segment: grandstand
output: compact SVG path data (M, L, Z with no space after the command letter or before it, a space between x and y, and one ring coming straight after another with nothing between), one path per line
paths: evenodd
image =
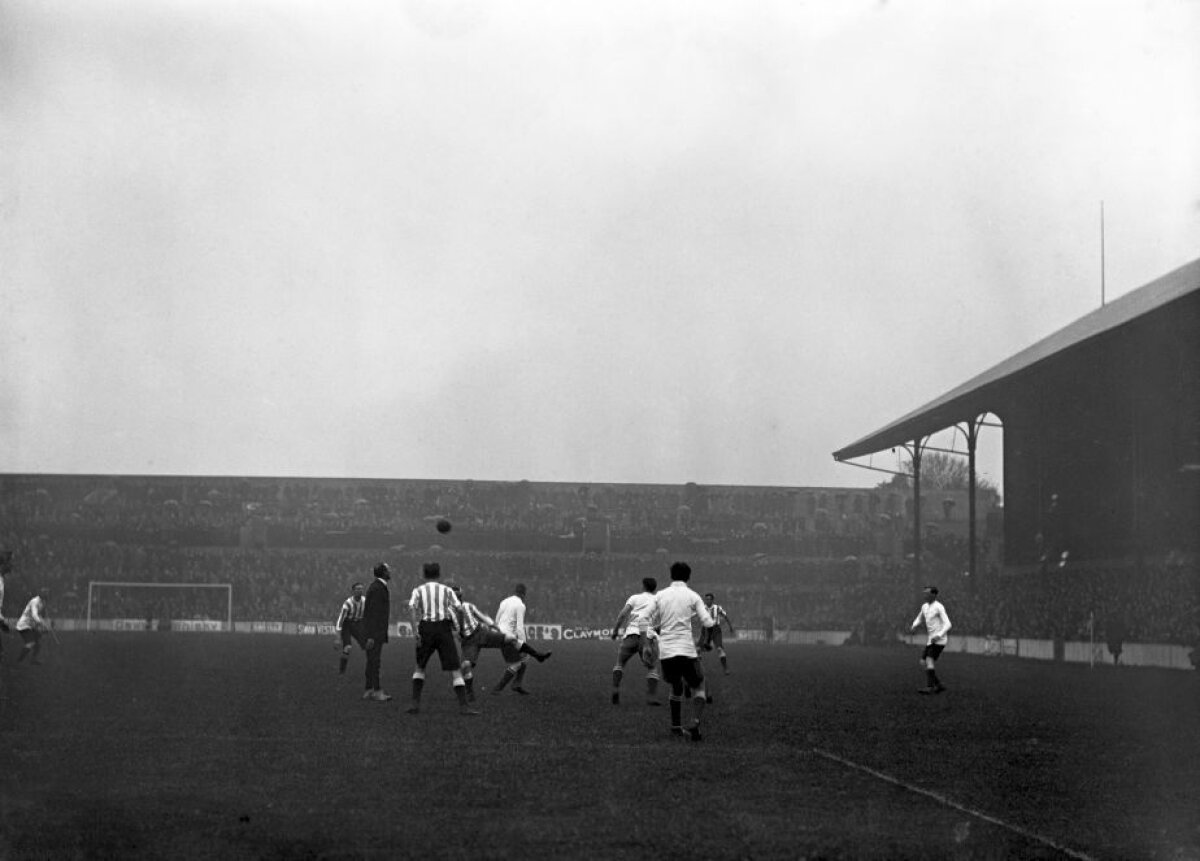
M348 587L381 558L394 565L400 583L417 580L420 563L434 556L485 605L497 603L517 579L530 586L530 621L582 631L603 629L630 588L679 557L692 561L698 583L717 593L746 636L798 641L815 631L823 642L894 642L916 597L911 587L913 497L894 482L874 488L735 487L457 481L137 476L7 475L0 477L0 531L17 551L23 574L9 587L21 601L23 591L44 587L54 595L54 615L61 620L141 619L158 628L226 617L221 599L197 591L105 590L103 609L89 602L89 584L102 581L231 584L234 629L316 631L328 626ZM953 596L957 631L981 638L1023 638L1042 641L1088 640L1116 606L1129 610L1129 639L1184 648L1194 644L1189 595L1191 568L1179 560L1163 559L1145 573L1154 588L1135 587L1115 573L1086 576L1082 570L1048 581L1035 571L968 583L963 505L934 507L928 499L922 560L926 573ZM982 543L990 572L1000 571L1000 509L995 507ZM450 536L436 534L431 523L442 515L455 521ZM1016 611L1030 594L1040 596L1036 615ZM604 543L588 542L598 523L604 528Z

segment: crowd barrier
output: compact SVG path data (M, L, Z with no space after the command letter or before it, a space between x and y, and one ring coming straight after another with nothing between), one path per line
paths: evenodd
M1114 661L1105 643L1099 642L1013 638L992 636L963 635L950 637L946 652L1092 664L1110 664ZM1196 669L1192 659L1193 649L1181 645L1129 643L1122 645L1121 665L1187 670ZM123 631L222 632L230 629L226 622L211 620L173 620L169 622L143 619L91 619L91 631ZM738 632L737 640L797 645L843 645L851 636L851 631L835 630L813 631L744 629ZM336 636L336 631L331 623L264 621L237 621L232 624L234 633ZM575 640L602 640L610 637L611 629L538 623L525 626L528 639L536 641ZM62 631L88 631L87 619L54 619L54 629ZM411 623L393 622L392 631L398 638L413 638ZM912 647L921 647L926 641L924 633L900 636L900 641Z
M1041 660L1057 660L1069 663L1112 664L1114 659L1103 641L1059 641L1043 639L1006 638L991 636L984 637L971 635L955 636L951 633L946 651L997 656L1005 656ZM1193 650L1185 645L1126 643L1121 651L1120 665L1187 670L1195 669L1192 659ZM926 641L925 634L912 634L902 638L911 646L922 646Z

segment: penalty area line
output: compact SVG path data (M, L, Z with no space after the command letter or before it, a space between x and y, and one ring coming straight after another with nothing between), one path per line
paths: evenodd
M872 768L855 762L825 750L813 747L812 752L821 757L869 775L903 789L932 799L943 805L954 809L1044 845L1068 856L1083 861L1098 861L1094 857L1061 844L1054 840L955 801L939 793L919 787Z

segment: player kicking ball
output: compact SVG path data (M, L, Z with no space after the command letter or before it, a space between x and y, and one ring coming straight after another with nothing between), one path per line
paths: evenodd
M952 625L942 604L938 599L938 588L933 586L928 586L923 590L926 600L910 628L915 632L923 623L928 634L927 641L921 656L921 662L925 668L928 685L917 692L926 695L938 694L946 690L936 673L936 663L948 641L947 635Z

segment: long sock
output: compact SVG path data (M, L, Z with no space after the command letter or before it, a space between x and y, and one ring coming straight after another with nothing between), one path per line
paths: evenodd
M669 699L671 724L672 729L682 729L682 700L673 694Z
M453 689L460 707L465 708L467 707L467 697L466 686L465 683L461 685L454 685Z
M655 697L657 690L658 682L658 678L653 676L648 676L646 680L647 696L652 699Z
M927 669L926 672L928 687L932 688L938 685L937 677L935 671L932 669Z
M620 688L623 677L623 669L618 668L614 668L612 672L612 685L614 692Z
M495 693L504 689L514 677L517 673L510 667L505 669L504 673L500 681L493 687L492 692Z
M464 685L468 699L474 699L474 678L472 674L471 676L464 676Z
M348 663L348 658L342 656L339 660L339 674L344 674L346 670Z
M516 674L513 684L514 688L520 688L522 687L525 674L527 668L525 664L521 664Z
M20 651L17 659L18 663L24 660L31 650L31 649L23 647Z
M412 698L414 705L418 704L420 700L424 683L424 678L413 677L412 682Z

